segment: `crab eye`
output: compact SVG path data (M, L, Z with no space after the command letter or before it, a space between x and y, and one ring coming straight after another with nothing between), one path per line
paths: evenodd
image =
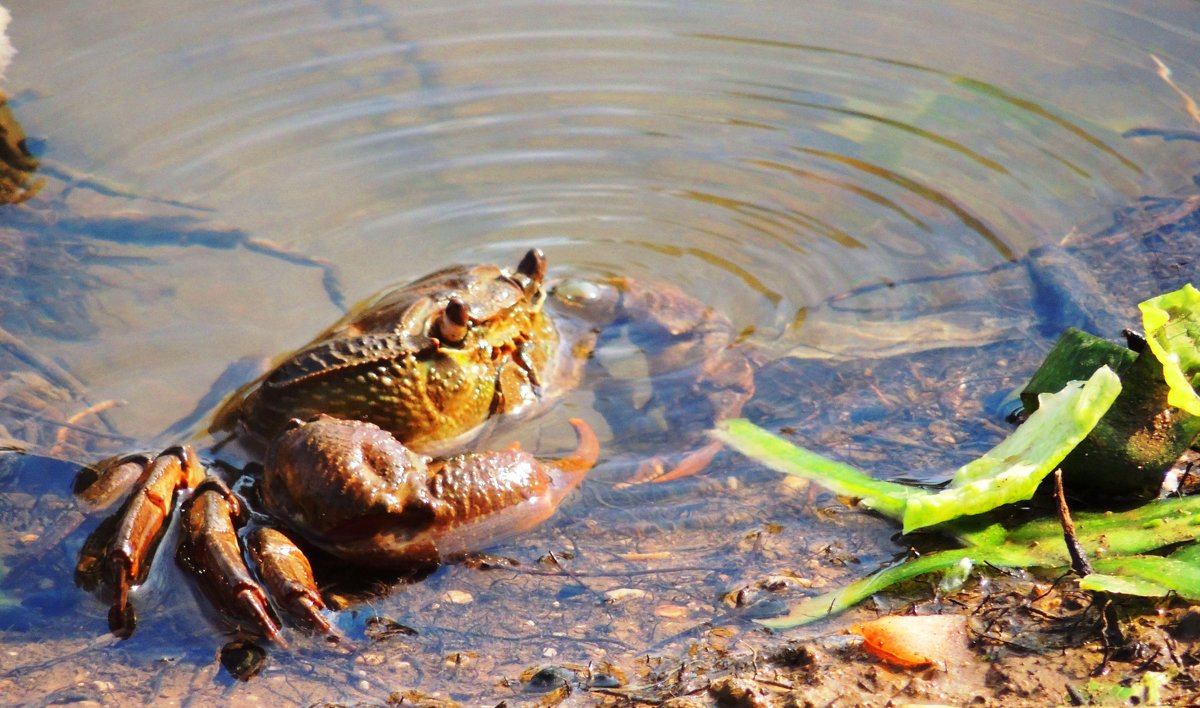
M468 317L466 305L459 298L451 298L439 316L430 335L447 344L458 344L462 342L466 335L468 327Z
M540 249L534 248L528 251L522 259L517 268L517 272L525 276L535 283L539 283L544 279L547 269L547 265L545 257L543 253Z

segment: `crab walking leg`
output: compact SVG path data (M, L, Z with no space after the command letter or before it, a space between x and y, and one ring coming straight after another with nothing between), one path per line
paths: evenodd
M657 457L644 461L635 472L631 480L617 483L614 487L621 489L644 483L663 483L685 478L697 474L708 466L722 447L721 442L710 442L699 449L682 456L676 464L670 469L666 469L662 458Z
M273 528L262 527L252 530L247 539L248 550L259 576L267 587L272 598L295 618L325 634L330 634L334 631L321 612L325 606L316 585L308 559L298 547L283 533Z
M216 605L239 617L250 621L270 640L280 645L285 645L279 626L271 615L266 594L261 586L251 575L242 556L235 524L240 525L243 518L241 503L225 484L213 477L208 477L184 505L183 530L177 556L181 564L195 575Z
M126 637L132 632L134 621L129 605L129 593L132 587L141 581L147 557L155 545L171 513L176 496L179 492L193 488L198 484L204 473L193 449L189 446L169 448L153 460L137 484L123 512L115 534L106 555L107 567L115 597L109 616L110 629L119 636Z
M686 370L694 365L697 370L688 392L679 404L667 403L664 413L670 429L684 430L710 427L724 420L738 417L755 390L753 366L746 353L734 346L736 335L732 322L725 316L678 290L661 287L652 291L633 281L622 279L622 307L638 319L657 324L666 343L649 361L652 376ZM632 479L618 486L627 486L648 482L667 482L697 474L709 465L721 448L721 443L712 440L682 453L651 458L639 466ZM689 447L701 441L702 437L690 443Z
M150 456L143 454L134 454L100 463L94 467L85 467L75 479L75 496L93 511L102 511L110 507L118 500L125 499L133 487L143 475L153 460Z

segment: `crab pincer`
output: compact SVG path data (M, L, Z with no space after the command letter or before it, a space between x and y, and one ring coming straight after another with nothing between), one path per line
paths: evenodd
M532 528L549 518L562 500L584 478L598 457L598 443L591 427L579 419L571 419L579 440L576 450L561 459L543 463L530 453L512 449L465 454L438 461L410 450L389 433L372 424L320 415L306 422L297 421L271 448L261 489L265 508L311 544L339 557L365 566L392 567L438 562L496 543Z

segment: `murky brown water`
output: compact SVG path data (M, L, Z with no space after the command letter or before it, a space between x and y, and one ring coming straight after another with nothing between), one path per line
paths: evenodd
M1200 131L1178 91L1200 96L1200 15L1194 3L1028 3L382 2L12 2L17 59L3 87L45 163L51 186L31 212L0 212L0 227L43 230L41 244L61 245L61 261L22 246L42 268L11 271L31 291L19 306L0 303L5 328L85 382L89 401L122 400L108 415L134 450L167 444L166 426L192 410L227 364L299 346L340 313L326 276L335 271L348 302L453 262L514 261L530 245L544 248L556 273L611 273L668 280L728 314L766 364L751 416L894 474L932 478L1004 433L999 425L960 421L920 434L965 397L978 420L999 421L1000 400L1029 370L1059 322L1028 271L1003 265L1042 247L1100 232L1118 211L1144 196L1195 195L1200 146L1181 131ZM365 602L340 617L352 647L329 648L296 635L292 652L274 652L263 678L236 685L216 666L217 624L165 555L160 584L141 593L142 625L129 642L106 636L103 603L71 588L69 564L87 524L0 598L0 690L17 699L375 700L409 688L476 703L520 696L520 673L539 664L612 666L631 685L702 632L673 636L717 617L730 645L757 634L740 620L725 624L721 594L787 568L820 585L831 562L855 558L854 575L900 552L883 523L824 504L729 455L707 477L656 489L614 490L615 472L601 470L548 526L494 552L521 561L517 569L451 567ZM3 476L6 564L62 512L69 489L28 480L67 474L53 469ZM916 432L886 423L900 401L834 414L819 404L845 396L879 369L911 374L925 397L910 402ZM893 354L997 340L1000 374L961 373L952 355L916 367L896 365ZM878 282L916 283L832 303L831 296ZM838 429L879 414L879 431L843 440ZM417 630L373 640L376 615ZM1159 76L1155 58L1170 68L1174 87ZM880 321L921 322L921 327L877 327ZM1187 263L1161 279L1188 279ZM29 369L15 356L4 373ZM44 432L34 450L54 445Z

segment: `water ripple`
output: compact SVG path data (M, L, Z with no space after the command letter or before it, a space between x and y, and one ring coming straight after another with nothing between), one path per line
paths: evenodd
M1197 39L1185 1L1131 8L1104 2L973 4L817 3L759 0L749 4L514 0L430 3L278 1L143 4L119 0L87 20L49 3L22 8L13 29L23 57L11 71L12 90L30 87L37 96L20 107L32 127L47 133L50 157L127 184L140 193L204 206L247 233L338 266L355 297L451 262L513 258L531 244L544 247L556 269L670 279L722 309L762 340L793 337L808 308L860 283L925 278L1003 263L1106 215L1106 208L1145 193L1174 193L1197 171L1198 156L1146 137L1191 128L1177 94L1156 78L1150 52L1172 65L1178 85L1200 92ZM192 326L192 338L163 345L162 356L228 359L231 353L264 353L252 334L270 329L281 342L302 341L328 314L296 303L322 296L311 283L277 291L251 313L228 302L180 303L180 312L213 310L213 323L241 317L246 331L225 342L217 324ZM260 280L262 263L174 252L171 258L196 255L192 277L242 284ZM114 310L112 320L136 329L155 318ZM172 290L167 275L137 274Z

